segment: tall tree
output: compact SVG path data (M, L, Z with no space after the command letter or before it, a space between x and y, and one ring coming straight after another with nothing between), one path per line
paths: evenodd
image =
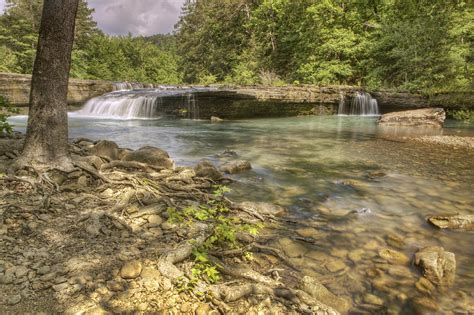
M74 37L75 19L79 0L45 0L44 3L39 35L38 47L34 65L32 78L27 132L23 152L17 162L17 166L31 166L37 168L57 168L65 170L71 170L72 166L68 152L68 131L67 108L67 98L69 74Z

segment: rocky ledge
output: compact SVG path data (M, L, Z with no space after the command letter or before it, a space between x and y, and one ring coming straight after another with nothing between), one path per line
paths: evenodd
M378 121L379 126L392 126L415 127L425 127L442 128L446 117L445 111L441 108L426 108L424 109L420 109L404 111L394 112L382 115Z

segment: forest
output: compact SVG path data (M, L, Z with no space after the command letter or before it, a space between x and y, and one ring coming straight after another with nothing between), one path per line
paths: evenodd
M367 1L347 0L320 1L314 0L214 0L186 1L179 19L172 34L158 34L150 37L116 36L106 35L99 29L85 0L81 0L77 18L76 38L72 58L71 76L75 78L146 82L166 84L193 83L202 84L223 83L245 85L261 84L266 85L304 84L327 85L345 84L363 86L370 89L387 88L412 91L419 90L430 92L473 90L474 62L474 12L472 2L460 0L439 1L435 0L371 0ZM7 0L6 10L0 18L0 72L32 73L42 4L40 0Z

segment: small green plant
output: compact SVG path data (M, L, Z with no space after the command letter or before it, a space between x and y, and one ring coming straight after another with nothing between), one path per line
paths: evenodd
M454 119L456 120L460 120L466 122L474 122L474 110L467 109L463 108L463 109L448 111L448 115Z
M18 109L12 106L5 97L1 96L0 97L0 135L7 134L12 134L13 132L13 128L14 126L8 123L7 119L12 115L10 114L15 114L19 112Z
M257 235L262 226L258 224L250 224L243 222L240 218L231 216L229 214L231 210L227 206L224 195L231 190L225 186L215 185L212 194L212 198L205 204L189 206L180 210L173 208L167 208L169 220L174 223L192 224L192 222L197 221L205 222L213 227L210 235L202 245L194 249L193 253L195 264L191 271L192 273L191 278L188 283L182 285L182 290L192 290L195 282L200 279L210 283L217 283L220 279L220 275L218 269L209 258L208 253L215 250L222 249L237 249L240 245L236 234L240 232L246 232L252 235ZM249 261L253 259L251 252L244 252L243 258Z

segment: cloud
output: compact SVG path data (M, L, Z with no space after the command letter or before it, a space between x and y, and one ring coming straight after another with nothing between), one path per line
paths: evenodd
M184 0L93 0L89 0L89 6L95 9L94 18L98 23L98 25L105 33L113 35L124 35L130 33L134 35L151 35L159 33L167 33L172 31L175 24L178 20L179 16Z
M175 25L178 20L181 8L185 0L88 0L89 7L96 9L93 15L99 26L105 33L112 35L125 35L129 33L136 35L151 35L159 33L168 33L172 31ZM3 11L5 4L5 0L0 0L0 11Z

